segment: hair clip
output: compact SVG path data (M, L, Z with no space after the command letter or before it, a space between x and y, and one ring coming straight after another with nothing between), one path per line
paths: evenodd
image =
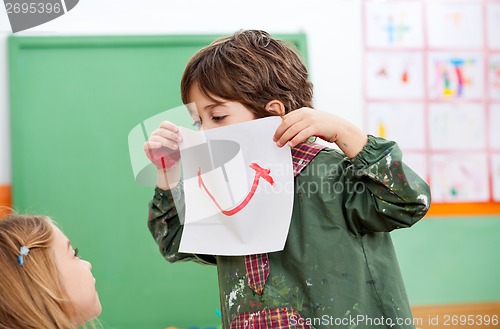
M21 246L20 249L20 255L18 257L18 261L19 265L23 266L24 262L24 256L27 256L29 252L29 248L28 248L25 246Z

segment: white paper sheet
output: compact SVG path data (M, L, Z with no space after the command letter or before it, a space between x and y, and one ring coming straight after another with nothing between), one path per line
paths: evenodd
M290 147L278 148L272 138L281 120L278 116L266 118L200 132L195 132L182 128L180 132L184 141L180 144L182 169L184 178L184 192L185 208L184 227L179 252L221 255L242 255L264 253L283 250L290 224L293 202L293 174ZM258 175L259 170L252 164L256 164L261 168L270 170L269 175L275 184Z
M429 47L434 48L463 48L467 49L476 48L482 48L483 44L483 32L482 5L480 1L467 3L449 2L436 2L427 3L427 28Z

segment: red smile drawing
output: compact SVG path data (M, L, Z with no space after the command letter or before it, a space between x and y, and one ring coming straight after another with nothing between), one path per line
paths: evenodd
M198 173L198 179L199 187L204 189L208 195L212 200L217 207L223 214L227 216L231 216L237 213L247 206L247 205L254 195L261 178L265 180L273 186L274 186L274 182L273 178L269 174L271 169L267 169L260 167L257 163L252 163L249 167L256 171L253 183L251 189L243 201L238 205L232 209L228 210L224 210L219 204L213 195L209 191L202 179L201 174L201 168L199 168Z

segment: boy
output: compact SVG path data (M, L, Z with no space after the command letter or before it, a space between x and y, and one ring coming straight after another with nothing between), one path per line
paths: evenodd
M424 216L429 206L429 186L402 162L401 152L395 143L365 134L349 122L332 114L312 109L312 86L308 80L307 70L295 52L263 31L248 30L216 41L194 55L188 63L181 82L182 99L185 104L195 103L203 130L279 114L283 120L273 138L279 148L288 143L292 149L295 183L294 205L288 237L283 251L257 255L239 256L198 255L179 253L178 248L183 228L177 215L185 210L175 208L174 203L183 204L182 184L179 180L179 164L176 157L168 157L166 151L175 152L181 139L176 126L165 120L145 144L145 152L158 169L158 184L150 208L148 226L164 257L170 262L189 260L218 267L223 328L319 328L342 327L375 328L414 328L410 309L389 231L412 225ZM312 135L337 144L343 153L306 141Z

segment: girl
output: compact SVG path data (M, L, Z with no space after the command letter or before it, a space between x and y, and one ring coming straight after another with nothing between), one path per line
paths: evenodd
M6 217L0 221L0 305L0 328L25 329L74 329L81 326L101 313L101 306L98 295L95 289L95 280L91 272L92 267L90 263L79 258L77 249L73 249L67 237L54 224L50 218L43 216L13 215Z

